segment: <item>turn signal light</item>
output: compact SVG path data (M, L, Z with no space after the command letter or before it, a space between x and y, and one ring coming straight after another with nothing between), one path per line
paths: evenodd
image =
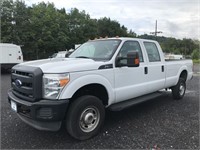
M60 83L61 88L62 87L66 85L69 81L69 79L60 79L59 81Z
M139 59L137 57L134 61L134 64L139 64Z

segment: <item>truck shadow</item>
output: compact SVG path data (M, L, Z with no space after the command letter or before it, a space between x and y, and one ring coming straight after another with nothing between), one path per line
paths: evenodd
M175 102L172 97L170 93L159 97L142 103L135 105L123 110L119 111L113 111L107 110L106 112L106 116L105 125L108 126L108 127L113 125L114 124L122 122L130 121L130 119L136 119L143 118L146 116L152 115L157 112L159 111L162 112L164 107L166 108L169 104L170 105Z

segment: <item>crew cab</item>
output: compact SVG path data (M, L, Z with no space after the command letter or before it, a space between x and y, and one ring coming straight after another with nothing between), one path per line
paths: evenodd
M183 98L186 90L186 81L191 79L193 75L192 69L193 67L192 60L165 61L162 50L158 42L151 40L132 38L107 38L103 39L91 40L83 44L78 48L67 58L53 58L42 60L31 61L20 64L13 67L11 77L12 88L8 92L8 99L12 108L24 122L40 130L45 130L56 131L60 129L62 123L64 123L67 130L70 135L75 138L81 140L89 139L98 133L103 124L105 116L105 108L110 109L114 111L118 111L131 106L159 96L162 89L172 89L173 98L179 100Z

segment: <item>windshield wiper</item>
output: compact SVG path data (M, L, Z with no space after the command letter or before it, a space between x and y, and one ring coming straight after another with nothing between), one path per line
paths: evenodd
M84 56L78 56L75 58L83 58L92 59L90 57Z

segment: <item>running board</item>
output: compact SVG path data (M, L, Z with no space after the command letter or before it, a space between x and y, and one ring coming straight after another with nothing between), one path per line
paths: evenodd
M135 98L123 101L124 102L118 102L120 103L113 104L110 106L108 108L113 111L119 111L124 109L130 107L139 103L145 102L145 101L153 99L158 97L162 95L162 92L158 92L160 91L153 93L142 96Z

